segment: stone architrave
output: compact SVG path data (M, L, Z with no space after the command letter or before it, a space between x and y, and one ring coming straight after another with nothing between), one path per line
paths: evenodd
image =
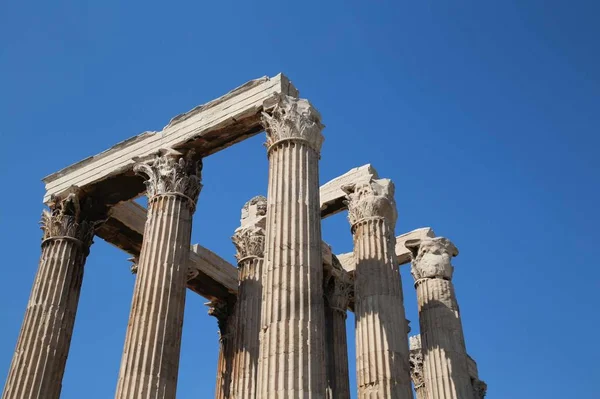
M349 275L343 269L336 257L332 255L332 266L326 269L324 281L326 338L325 342L326 354L326 370L327 376L326 399L350 399L350 393L348 363L348 355L346 325L347 310L354 287Z
M264 238L266 222L267 198L258 195L246 203L242 210L241 226L236 230L232 238L237 251L236 257L238 262L239 274L239 284L234 323L235 335L232 351L233 360L231 390L231 397L237 399L253 399L257 397L259 346L259 337L261 322L262 290L262 281L264 258Z
M269 164L267 220L265 238L265 250L264 301L261 313L261 330L258 393L259 398L325 398L324 316L323 277L319 188L319 155L323 140L320 116L307 100L281 96L271 115L264 114L263 121L266 132Z
M453 268L450 259L458 254L458 250L448 239L440 237L406 241L406 246L412 253L411 273L415 281L417 296L424 367L424 383L430 399L473 399L473 389L468 370L468 360L460 315L452 282Z
M394 230L397 217L396 205L394 199L394 184L388 179L375 179L365 183L349 185L344 188L347 194L349 217L354 242L355 276L355 292L356 342L358 398L393 398L408 399L413 397L409 364L408 327L405 315L401 282L394 246Z
M41 226L43 231L42 252L37 272L2 397L4 399L59 399L75 320L83 277L84 266L92 241L96 223L86 220L85 209L81 209L80 202L77 194L71 193L63 200L53 198L50 204L50 211L43 210Z
M208 314L217 318L219 330L219 352L215 393L215 399L228 399L233 397L231 394L233 358L234 343L236 332L232 327L236 312L234 304L224 300L214 300L205 304L209 307Z
M409 337L409 347L410 351L409 355L409 359L411 370L411 377L413 382L413 386L416 394L416 399L428 399L427 395L427 391L425 387L424 380L423 359L423 355L421 347L421 340L420 335L416 335Z
M175 398L176 392L187 279L193 213L202 186L200 182L201 161L195 160L192 151L184 156L178 152L161 153L149 164L137 163L133 171L146 177L148 204L148 219L145 227L143 243L139 259L130 316L119 375L116 399L163 398Z

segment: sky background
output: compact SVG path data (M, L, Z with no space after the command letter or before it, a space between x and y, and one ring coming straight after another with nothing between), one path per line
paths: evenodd
M249 80L283 72L320 111L326 126L320 166L321 183L367 162L395 182L398 211L397 235L426 225L452 240L462 252L454 261L454 278L469 354L477 361L481 378L489 384L488 398L600 398L600 341L598 252L600 213L600 24L599 1L404 1L250 2L52 1L0 1L0 6L0 133L3 153L0 159L0 251L2 255L0 289L0 377L7 374L39 259L41 233L38 226L44 190L41 178L142 131L162 129L172 117L219 96ZM126 254L97 238L87 262L80 305L62 390L63 399L107 399L114 395L134 281ZM234 263L234 248L229 238L239 223L241 206L250 198L266 192L267 168L264 133L205 159L204 184L195 218L192 239ZM177 398L213 398L218 347L216 320L208 316L204 298L188 292ZM345 213L323 222L323 237L337 253L352 251L352 240ZM414 332L419 332L415 293L408 266L402 268L406 313ZM353 316L348 316L350 360L354 358ZM351 384L355 385L354 365L351 361Z

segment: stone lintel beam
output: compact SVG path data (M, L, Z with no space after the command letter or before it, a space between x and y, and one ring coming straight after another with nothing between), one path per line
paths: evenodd
M143 233L147 215L147 209L133 201L126 201L118 204L109 209L107 220L97 229L96 234L103 239L113 245L136 257L140 254L143 238ZM203 247L198 245L194 249L201 255L197 257L191 256L189 268L198 270L198 276L188 282L188 287L199 294L209 299L224 298L225 293L237 293L237 268ZM344 194L340 187L349 183L367 181L373 176L377 176L377 172L371 165L367 164L353 169L342 175L329 181L320 188L321 208L322 219L347 208L343 202ZM331 249L325 245L323 251L325 263L331 265ZM211 259L219 259L212 263Z
M298 96L298 91L284 75L280 74L272 78L264 77L250 81L218 98L175 117L160 132L148 131L128 139L99 154L92 156L43 178L46 188L43 202L48 203L52 194L61 196L73 185L78 186L84 194L91 194L106 201L105 206L109 207L123 201L131 200L146 191L142 179L133 173L133 165L136 159L141 161L162 149L194 149L198 155L203 158L256 134L262 131L261 118L263 112L272 110L279 95Z
M133 201L126 201L113 206L108 212L108 218L97 231L97 235L113 245L134 256L139 255L142 243L142 237L146 220L146 209ZM372 165L368 164L353 169L321 186L320 190L321 206L321 217L324 218L348 208L343 202L344 194L340 187L353 182L358 183L369 180L373 176L378 176ZM396 248L406 252L408 263L410 256L408 250L404 247L403 242L398 242ZM421 238L421 236L412 236L409 238Z
M238 283L237 268L208 249L196 244L191 247L189 263L190 275L187 285L189 289L210 300L219 299L226 299L230 295L236 295ZM114 206L109 212L109 219L97 229L96 234L105 240L137 258L140 252L143 238L144 227L147 215L147 210L136 202L130 201Z
M399 265L408 264L411 260L411 253L404 245L408 240L428 238L434 238L435 234L431 227L424 227L400 235L396 237L396 241L395 250ZM345 270L350 273L354 273L355 267L354 257L353 253L342 254L336 255Z
M190 273L188 284L188 288L200 295L211 300L218 299L226 300L229 295L237 296L238 282L238 269L234 266L213 252L196 243L191 248L189 265ZM103 239L137 258L140 253L147 213L146 209L136 202L130 201L115 205L109 212L109 219L97 229L96 234ZM332 263L332 252L330 246L323 242L322 247L324 267L330 267Z

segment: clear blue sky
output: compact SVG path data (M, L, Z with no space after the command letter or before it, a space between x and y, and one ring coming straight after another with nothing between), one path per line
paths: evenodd
M361 164L372 163L382 176L395 180L399 215L397 234L427 225L453 240L462 252L455 260L455 281L469 353L478 361L481 377L489 383L489 398L599 398L600 344L598 253L600 214L600 48L599 2L589 1L401 1L245 2L52 1L0 1L0 133L3 153L0 159L0 252L3 258L0 285L0 377L4 383L38 262L41 233L37 225L42 207L42 177L145 130L160 130L173 117L254 78L284 72L323 115L326 140L322 151L321 178L323 182ZM128 255L97 239L87 262L79 311L61 397L68 399L107 399L114 395L134 280L129 270ZM234 248L229 238L239 223L239 208L252 196L266 193L267 163L262 134L205 160L204 185L194 223L193 240L233 262ZM218 349L216 321L206 315L205 299L188 294L177 398L212 398ZM323 235L337 253L350 251L353 243L344 214L324 221ZM405 304L414 332L418 331L415 294L407 267L403 268Z

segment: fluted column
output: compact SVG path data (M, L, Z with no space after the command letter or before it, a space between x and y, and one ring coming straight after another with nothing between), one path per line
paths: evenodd
M348 355L346 325L347 309L353 289L353 283L334 255L332 269L327 271L324 282L325 302L325 324L326 336L325 341L327 384L326 389L326 399L350 399L350 394L348 364Z
M63 201L54 199L49 211L44 211L42 217L42 227L43 233L42 252L37 272L2 397L4 399L55 399L59 398L76 315L82 282L85 261L93 238L95 223L86 221L76 194L70 194Z
M259 398L324 398L325 392L323 272L321 242L321 225L319 197L319 153L323 139L319 114L307 101L282 95L271 116L265 114L263 121L266 130L269 164L267 224L265 242L265 279L263 287L265 291L262 312L259 373Z
M262 281L264 258L264 239L266 220L267 199L259 195L247 202L242 210L241 226L237 229L232 239L237 251L236 257L238 262L239 284L234 325L236 333L233 348L233 358L231 392L231 397L237 399L257 399L258 366L259 352L259 337L261 318L262 294Z
M219 355L217 369L217 373L215 395L215 399L228 399L232 397L231 394L233 358L234 343L236 330L232 328L236 315L235 304L225 300L214 300L206 304L209 306L209 315L216 317L218 321L219 331Z
M428 399L427 392L424 382L423 357L421 346L421 340L420 335L414 335L409 338L409 345L410 353L409 359L413 384L416 395L416 399Z
M405 244L412 252L412 264L411 271L416 285L424 368L425 385L429 399L473 399L473 389L468 371L467 355L460 316L453 285L451 281L453 272L451 258L459 254L457 248L446 238L439 237L419 240L410 240Z
M401 280L396 259L394 231L397 215L394 197L394 185L389 179L380 179L357 185L351 185L343 187L347 194L349 217L354 240L355 285L356 346L358 398L405 399L412 398L411 380L409 367L408 326L405 316Z
M184 157L177 153L157 155L151 164L136 164L133 171L146 177L148 201L148 217L145 227L143 243L139 259L130 315L116 393L116 399L165 398L175 398L176 392L187 279L192 222L192 217L201 187L200 180L201 163L192 159L193 152Z

